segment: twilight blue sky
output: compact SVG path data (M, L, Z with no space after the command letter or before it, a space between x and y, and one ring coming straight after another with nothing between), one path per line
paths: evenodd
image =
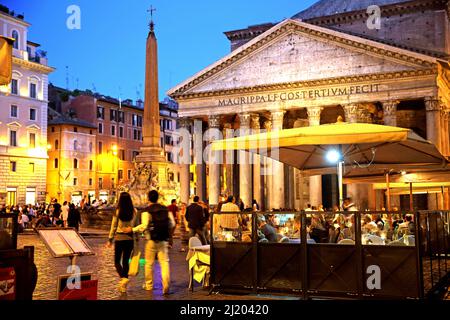
M88 89L116 97L121 93L122 98L137 99L137 90L143 98L144 92L145 44L148 31L149 14L147 10L151 4L158 9L155 15L156 30L159 48L159 71L160 101L164 98L167 90L229 53L230 45L223 32L266 22L276 22L290 17L311 5L316 0L168 0L135 0L119 1L97 0L0 0L1 4L5 5L17 13L24 13L26 21L32 24L29 31L29 40L41 44L43 50L47 51L50 65L58 69L50 76L50 82L62 87L66 87L66 66L69 66L69 88ZM81 30L69 30L66 26L66 21L69 16L66 12L67 7L74 4L81 8Z

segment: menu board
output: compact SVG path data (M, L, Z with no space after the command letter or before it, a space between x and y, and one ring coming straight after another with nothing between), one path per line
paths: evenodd
M94 255L94 253L90 247L78 233L75 229L39 229L38 232L41 238L49 250L53 257L65 257L87 255Z

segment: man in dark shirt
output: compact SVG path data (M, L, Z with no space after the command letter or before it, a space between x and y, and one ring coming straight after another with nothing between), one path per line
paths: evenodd
M258 217L258 226L260 230L264 235L266 239L270 242L278 242L278 238L277 231L275 228L268 224L267 224L265 219L263 216L259 216L261 217Z
M185 218L188 222L188 226L190 230L190 237L198 236L203 245L207 244L206 237L205 239L203 228L204 230L205 222L204 209L199 203L199 197L195 195L194 199L194 203L189 206L186 210Z

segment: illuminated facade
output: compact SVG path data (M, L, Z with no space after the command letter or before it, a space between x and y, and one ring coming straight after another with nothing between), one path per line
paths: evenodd
M179 103L179 117L192 124L194 120L203 121L203 130L214 129L226 135L227 130L234 129L257 132L263 129L270 131L335 123L339 115L349 122L375 123L409 128L434 143L445 156L449 156L450 71L449 62L450 7L448 1L418 0L387 0L365 1L322 0L291 18L275 24L265 24L225 33L231 44L231 53L170 90L167 94ZM338 204L336 176L316 176L303 179L299 171L269 159L263 159L261 164L228 162L224 165L200 163L196 164L196 193L212 205L217 205L221 195L230 194L240 197L248 207L255 198L264 209L302 209L302 204L321 205L330 208ZM381 209L386 202L384 193L369 184L348 184L346 192L360 209ZM417 208L430 210L444 207L444 195L417 196ZM381 14L379 28L371 25L367 12L368 3L379 6ZM404 209L409 207L405 197L393 196L391 205ZM231 158L248 157L245 153L236 152ZM261 175L262 170L271 174Z
M134 161L142 145L143 133L143 104L140 100L135 104L130 100L120 101L116 99L96 94L81 92L76 97L72 92L50 85L49 89L50 99L50 112L61 116L49 120L48 134L49 142L52 147L49 153L48 170L48 189L49 197L54 197L62 201L71 201L76 203L81 197L104 200L110 203L115 201L118 186L125 184L132 178L134 167ZM180 182L180 166L173 164L172 149L176 140L177 118L177 105L172 101L166 101L160 104L161 124L161 141L166 157L169 162L168 171L168 177L175 184ZM55 159L64 159L59 168L55 168ZM73 150L74 138L79 142L79 150ZM59 140L60 149L55 149L55 140ZM74 160L78 160L79 169L74 168ZM56 183L52 177L57 178L62 183ZM73 132L78 123L78 132ZM57 172L62 173L60 179Z
M47 142L47 98L48 74L55 70L47 65L46 53L38 50L39 45L28 40L28 29L30 24L24 21L22 16L0 12L0 34L9 37L16 39L13 48L13 70L12 81L10 85L0 87L0 204L32 204L45 200L46 192Z

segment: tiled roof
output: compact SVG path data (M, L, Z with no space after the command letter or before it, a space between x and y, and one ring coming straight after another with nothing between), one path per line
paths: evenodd
M374 5L382 6L395 4L400 3L409 2L412 0L320 0L313 5L307 9L293 16L293 19L300 19L304 20L344 13L355 11L366 10L369 6Z

